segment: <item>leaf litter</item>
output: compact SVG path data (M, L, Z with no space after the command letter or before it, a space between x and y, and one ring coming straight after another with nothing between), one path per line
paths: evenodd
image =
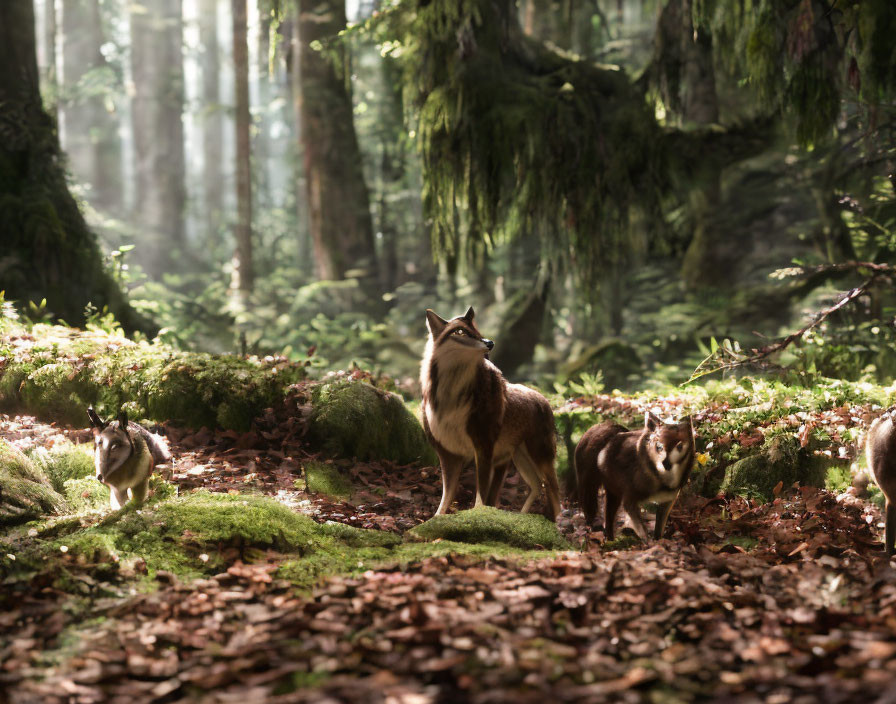
M729 497L683 497L672 514L666 540L612 551L567 508L557 522L563 534L584 549L545 558L510 557L476 558L453 554L326 579L309 594L278 577L279 554L259 553L248 563L235 553L227 569L209 578L186 582L160 571L152 592L74 599L40 576L0 601L0 699L12 702L342 702L455 702L630 701L839 702L896 700L896 573L881 551L879 509L849 492L837 496L812 487L780 487L770 504ZM295 487L304 462L315 458L281 423L247 435L163 428L178 456L170 475L182 493L197 488L226 492L261 491L316 519L402 533L432 515L441 495L438 469L342 462L355 488L349 500L336 500ZM86 433L0 416L0 436L24 449L59 438L87 441ZM518 508L526 490L511 481L502 499ZM473 503L469 485L459 498L461 506Z

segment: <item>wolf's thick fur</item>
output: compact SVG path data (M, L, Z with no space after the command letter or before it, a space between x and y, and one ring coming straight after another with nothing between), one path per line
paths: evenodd
M125 413L121 411L116 421L102 421L93 409L89 407L88 414L94 429L95 441L94 460L97 480L110 487L110 503L113 510L121 508L128 501L128 492L135 503L140 504L145 500L150 476L155 466L170 460L171 454L164 439L151 433L137 423L129 422Z
M536 391L522 385L507 383L500 371L488 360L487 353L495 344L482 338L474 324L474 312L471 307L465 315L446 321L430 310L426 311L429 336L421 367L423 425L428 439L439 455L443 482L443 495L436 514L444 514L453 503L462 467L471 460L476 462L476 504L495 505L508 465L512 462L531 489L521 511L527 512L543 486L547 500L547 514L553 521L560 510L559 489L554 464L556 441L552 410L546 399Z
M687 481L695 458L694 430L690 418L678 424L665 424L648 411L643 430L631 431L611 421L593 426L583 436L575 449L575 466L578 486L577 491L587 523L591 526L597 513L598 493L602 486L605 491L605 531L607 539L613 539L615 532L615 517L621 504L626 510L639 537L647 543L649 537L641 519L639 504L648 500L659 503L654 530L654 540L661 537L671 509L681 489Z
M867 463L875 480L885 497L885 548L888 556L892 556L896 550L896 406L876 419L872 424L867 434L866 443Z

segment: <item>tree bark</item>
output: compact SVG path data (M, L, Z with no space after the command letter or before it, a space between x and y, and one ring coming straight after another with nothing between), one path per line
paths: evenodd
M120 215L122 201L122 178L121 145L118 132L118 119L109 106L114 74L99 49L105 42L98 0L67 0L62 5L62 94L59 106L61 143L69 158L69 165L77 180L87 183L91 189L87 198L96 209Z
M217 25L219 0L200 0L200 12L199 23L200 43L203 48L201 68L202 72L203 134L202 148L203 154L203 197L206 225L205 238L211 250L216 250L220 242L224 208L224 178L221 156L221 146L224 140L224 132L220 88L220 57Z
M236 113L235 117L236 135L236 177L237 221L235 229L236 248L233 260L234 270L234 287L245 293L251 292L253 285L252 252L252 189L250 147L251 119L249 101L249 65L247 35L247 0L232 0L233 32L233 51L235 78Z
M51 99L45 101L48 110L53 117L57 117L58 88L57 77L57 62L56 41L58 30L55 0L45 0L44 8L43 37L45 52L44 58L45 62L45 70L44 81Z
M135 95L133 101L133 123L136 170L136 222L143 230L136 258L151 276L157 278L177 265L185 255L184 212L186 196L183 122L184 84L182 53L182 0L155 0L151 3L133 6L131 16L131 56Z
M88 229L67 187L54 121L43 109L39 88L33 5L29 0L0 3L0 87L0 230L3 234L3 249L0 253L0 281L8 299L24 302L46 298L49 311L73 324L83 323L86 303L99 307L108 306L127 331L141 330L154 334L154 326L138 315L128 304L117 285L104 269L95 237Z
M312 48L311 43L333 37L346 26L345 8L341 0L299 0L299 17L295 25L299 59L297 101L304 160L310 228L317 274L320 279L344 279L348 274L359 279L368 292L378 288L376 264L368 191L361 169L361 158L353 123L352 102L345 83L337 74L333 65L323 53Z

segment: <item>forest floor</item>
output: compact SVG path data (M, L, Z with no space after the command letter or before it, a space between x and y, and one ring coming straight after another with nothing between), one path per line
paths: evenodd
M880 510L858 497L806 487L782 491L772 503L759 504L742 499L684 497L673 510L666 539L648 546L623 538L624 549L605 550L600 535L587 531L579 514L565 508L557 527L579 549L544 557L475 557L452 554L330 578L304 593L276 574L283 557L272 550L246 563L235 550L221 574L189 582L159 571L155 590L77 601L37 577L28 587L28 596L0 615L0 701L30 702L387 702L392 703L593 701L896 702L896 572L880 550ZM301 448L276 432L238 434L166 429L176 459L170 479L184 492L200 487L217 492L263 492L316 519L403 534L432 515L441 496L438 469L344 462L355 489L346 501L296 489L296 464ZM90 438L86 431L64 431L26 417L0 417L0 436L23 449L62 434L82 443ZM502 505L519 507L525 489L511 476ZM459 506L469 506L472 497L468 486L458 494Z

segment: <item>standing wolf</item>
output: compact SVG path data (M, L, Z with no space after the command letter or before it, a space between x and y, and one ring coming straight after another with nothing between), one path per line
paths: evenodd
M164 439L151 433L140 425L128 421L126 413L121 410L116 421L103 421L90 406L87 412L94 430L95 442L95 459L96 479L110 487L110 501L113 511L120 508L128 501L128 489L131 498L138 505L144 501L148 490L149 479L155 465L170 461L171 455Z
M423 394L423 425L428 439L437 451L441 465L443 493L436 515L446 513L453 501L463 465L472 460L476 463L476 506L483 504L492 505L496 502L508 465L512 460L531 490L521 511L528 512L543 484L547 500L547 516L554 520L560 509L559 487L554 467L556 448L555 430L551 408L546 399L533 389L517 384L509 384L486 356L495 343L482 337L474 323L474 312L471 307L465 315L449 320L442 319L431 310L426 311L429 336L421 366L421 383Z
M639 538L646 543L649 537L641 519L639 504L648 501L658 503L653 539L661 538L670 511L681 489L688 480L695 458L695 434L690 416L680 423L665 423L648 411L643 430L629 431L624 427L611 421L592 426L582 437L575 450L575 468L578 485L577 490L587 524L592 525L596 514L599 489L603 486L605 493L605 532L608 540L613 540L615 531L615 517L621 504L625 509Z
M867 434L866 446L867 464L886 500L885 507L885 547L887 556L893 556L896 545L896 407L893 407L876 419L872 424Z

